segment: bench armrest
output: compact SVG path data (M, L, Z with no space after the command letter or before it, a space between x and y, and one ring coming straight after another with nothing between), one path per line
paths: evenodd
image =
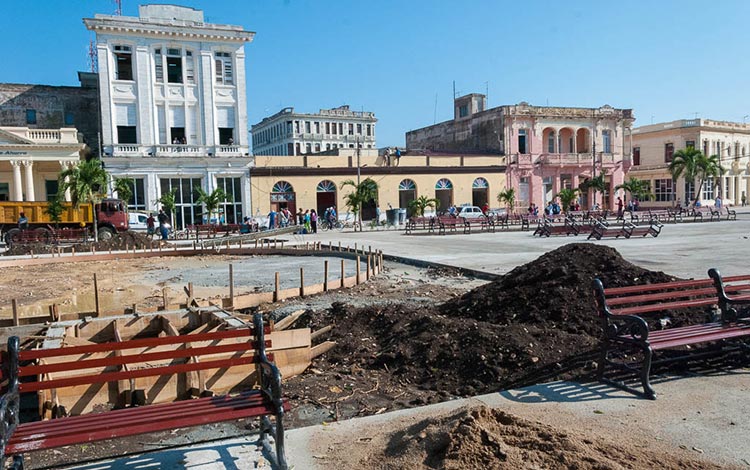
M618 337L622 340L630 342L636 342L640 343L648 340L649 330L647 322L641 317L634 315L616 315L612 313L607 305L603 284L598 278L595 278L593 287L598 311L603 321L604 334L606 339L613 339Z
M746 308L750 305L750 299L739 299L729 296L725 291L723 278L717 269L711 268L708 272L709 276L714 280L714 286L716 287L719 301L719 305L722 315L722 321L728 322L735 321L739 319L746 319L750 318L750 308ZM738 311L738 307L745 307Z
M4 468L5 458L5 450L8 443L19 422L20 406L20 401L18 371L18 357L20 342L18 336L13 336L8 339L8 345L7 360L3 360L3 366L7 368L6 373L6 377L8 377L8 388L5 394L0 397L0 468Z

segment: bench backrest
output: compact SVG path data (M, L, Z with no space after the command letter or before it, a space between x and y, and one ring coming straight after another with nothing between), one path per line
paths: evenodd
M711 278L707 279L659 283L612 288L605 288L599 279L595 279L594 286L599 313L605 315L643 315L694 307L709 307L715 305L720 305L720 289L723 288L727 295L737 294L734 299L750 299L750 276L735 276L723 278L723 283L721 276L713 269L709 271Z
M9 339L9 355L17 354L17 363L21 363L15 371L9 371L10 379L37 376L37 381L20 382L19 392L28 392L149 377L163 376L258 363L264 356L273 361L273 357L264 351L272 345L265 337L270 330L262 325L262 317L259 326L194 334L149 338L58 348L15 351ZM254 317L254 323L258 326L258 319ZM15 364L12 358L9 364Z

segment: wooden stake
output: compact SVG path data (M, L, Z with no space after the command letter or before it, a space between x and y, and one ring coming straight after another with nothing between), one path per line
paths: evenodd
M328 287L329 267L329 261L325 259L324 264L324 281L323 286L324 292L328 292Z
M162 309L167 311L168 307L168 302L167 287L163 287L162 290Z
M338 243L338 250L340 253L342 249L342 245L340 240Z
M255 249L259 248L258 247L258 240L256 237L255 242Z
M12 299L11 301L12 305L13 325L14 326L19 326L19 317L17 305L17 301L16 299Z
M328 247L328 251L333 251L332 246L332 242L329 241Z
M94 285L95 315L97 318L100 314L100 306L99 299L98 282L97 275L98 274L94 273Z
M340 287L343 288L345 287L345 260L343 259L341 259L341 272Z
M311 341L316 339L325 334L333 330L333 325L329 325L327 326L322 328L313 332L312 332L310 337Z
M131 309L132 309L132 313L133 315L137 315L137 304L135 303L133 303Z
M357 252L358 250L358 245L356 242L354 245L354 252Z
M371 276L371 256L367 254L366 278L366 280L369 280Z
M239 239L239 249L241 250L243 246L242 245L242 239Z
M358 285L361 283L360 274L360 256L357 256L356 259L356 285Z
M233 268L233 264L229 263L229 288L230 306L233 310L234 304L234 285Z
M303 297L305 296L304 274L304 268L300 266L300 296Z
M73 247L75 246L71 247L71 255L74 256L75 256L75 247Z
M279 272L275 272L275 285L273 299L274 303L279 301L280 293L280 276Z

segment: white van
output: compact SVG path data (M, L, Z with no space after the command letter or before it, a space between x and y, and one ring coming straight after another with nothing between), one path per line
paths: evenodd
M137 212L133 211L128 213L129 221L129 229L135 231L147 231L147 220L150 214L143 212Z

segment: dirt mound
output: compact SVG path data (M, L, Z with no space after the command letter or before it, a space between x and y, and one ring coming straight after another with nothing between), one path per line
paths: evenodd
M63 252L71 252L72 248L77 252L90 252L93 245L97 251L107 251L111 250L116 251L135 248L140 249L156 248L159 244L159 240L154 240L146 234L132 231L120 232L111 239L107 241L91 242L71 244L66 244L63 246L49 245L41 243L25 244L16 244L4 253L7 256L15 256L32 254L42 254L57 253L58 249Z
M610 247L595 244L573 243L554 250L527 264L517 267L498 280L470 291L462 297L441 306L440 311L447 315L455 315L500 325L519 324L539 325L546 329L562 329L568 332L601 336L601 323L597 321L592 284L595 278L599 277L607 288L639 284L667 282L675 278L660 272L649 271L624 260L616 250Z
M610 442L602 438L561 431L546 425L525 420L504 412L482 407L461 410L445 417L427 419L391 435L384 451L369 456L362 464L372 465L374 461L378 462L377 468L385 470L406 468L418 470L436 469L447 470L481 469L492 470L525 468L593 470L612 469L718 469L722 467L705 462L665 453L653 448Z

